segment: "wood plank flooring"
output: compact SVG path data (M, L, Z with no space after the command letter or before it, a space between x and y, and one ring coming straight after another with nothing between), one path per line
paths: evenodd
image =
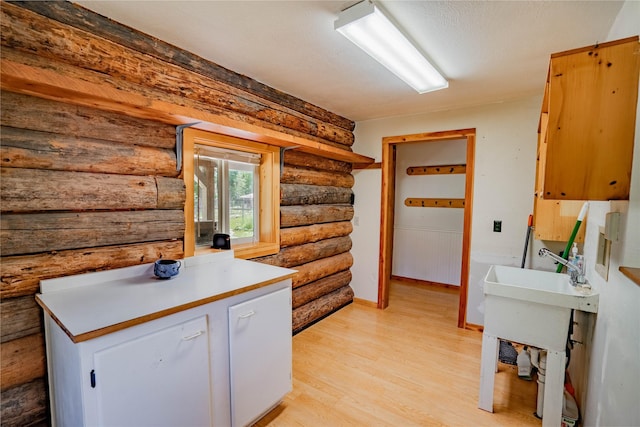
M306 426L541 426L541 421L534 416L536 401L536 382L518 379L515 366L499 364L494 394L494 414L477 408L480 371L481 332L457 329L458 290L408 285L392 281L389 309L383 310L352 304L293 337L293 390L282 403L258 422L257 426Z

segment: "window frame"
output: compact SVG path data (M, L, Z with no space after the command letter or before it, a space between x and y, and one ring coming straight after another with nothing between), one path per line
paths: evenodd
M280 151L279 147L191 128L183 129L183 178L186 189L186 197L184 210L185 218L184 251L185 257L220 251L209 247L195 247L194 198L194 144L205 145L262 155L259 167L259 213L258 238L256 242L232 245L235 257L246 259L275 254L280 251L280 220L279 216L280 200Z

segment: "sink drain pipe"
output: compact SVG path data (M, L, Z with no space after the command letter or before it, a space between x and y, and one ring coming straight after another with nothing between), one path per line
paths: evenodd
M531 361L532 365L537 368L537 400L535 416L542 419L543 415L544 394L547 352L538 348L530 347Z
M538 387L537 392L537 399L535 416L542 419L544 407L544 394L545 386L546 364L547 354L546 350L539 349L534 347L529 347L531 363L537 370L537 383ZM574 314L574 310L571 311L566 349L566 362L565 369L568 369L571 358L571 351L573 347L572 334L573 336Z

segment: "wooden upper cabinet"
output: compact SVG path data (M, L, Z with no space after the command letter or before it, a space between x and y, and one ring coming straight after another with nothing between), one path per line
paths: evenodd
M539 124L534 211L534 234L537 239L555 241L568 241L581 208L585 200L609 200L629 198L640 63L640 45L635 37L555 54L551 58L543 99ZM576 242L583 242L586 224L583 224L576 238Z
M567 200L623 200L629 198L640 63L640 45L636 36L629 38L555 54L551 57L539 128L538 168L536 182L536 196L544 199Z

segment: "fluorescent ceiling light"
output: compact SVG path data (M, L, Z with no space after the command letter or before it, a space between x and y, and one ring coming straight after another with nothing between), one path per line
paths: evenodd
M335 29L420 93L424 93L449 87L448 82L387 17L370 0L365 0L342 11L334 24Z

